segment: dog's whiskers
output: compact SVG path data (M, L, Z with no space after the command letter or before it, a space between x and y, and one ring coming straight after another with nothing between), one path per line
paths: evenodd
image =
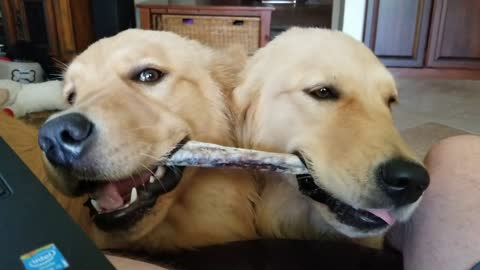
M68 65L62 61L54 57L51 58L51 59L58 64L64 67L68 67Z
M305 175L307 176L297 176L297 179L300 180L308 179L313 178L309 175Z
M154 161L158 161L160 162L165 161L166 157L163 156L159 157L154 156L149 154L143 153L139 153L140 155L153 159Z
M60 77L63 78L64 77L64 73L51 73L48 75Z
M141 176L142 176L138 169L135 169L135 172L139 177L141 180ZM145 190L146 190L145 184L142 180L142 185ZM136 187L136 182L134 182L134 183Z

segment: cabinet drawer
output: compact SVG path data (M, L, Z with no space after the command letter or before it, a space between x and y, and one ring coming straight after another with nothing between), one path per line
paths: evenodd
M154 18L162 21L157 23L156 29L161 30L170 31L199 41L213 47L227 47L228 45L237 44L241 45L251 54L260 46L260 17L240 17L218 16L200 16L159 14L155 14Z

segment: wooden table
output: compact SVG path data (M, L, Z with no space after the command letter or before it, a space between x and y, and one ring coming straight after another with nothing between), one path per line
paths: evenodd
M168 14L182 15L229 16L235 16L256 17L260 19L259 47L264 46L270 39L270 34L271 14L274 9L271 5L265 5L258 1L232 0L150 0L136 5L140 12L141 29L146 29L161 30L155 20L155 15Z

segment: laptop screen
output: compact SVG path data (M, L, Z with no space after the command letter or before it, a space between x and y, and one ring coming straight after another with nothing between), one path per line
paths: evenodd
M58 203L55 199L7 144L4 140L0 137L0 265L0 269L17 270L59 270L66 269L73 270L96 269L109 270L114 268L102 253Z

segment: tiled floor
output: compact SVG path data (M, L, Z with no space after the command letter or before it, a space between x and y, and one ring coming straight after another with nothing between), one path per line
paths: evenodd
M434 122L473 133L480 134L480 81L433 80L408 79L397 79L397 85L400 97L400 104L394 107L394 116L396 124L400 130L417 126L429 122Z

